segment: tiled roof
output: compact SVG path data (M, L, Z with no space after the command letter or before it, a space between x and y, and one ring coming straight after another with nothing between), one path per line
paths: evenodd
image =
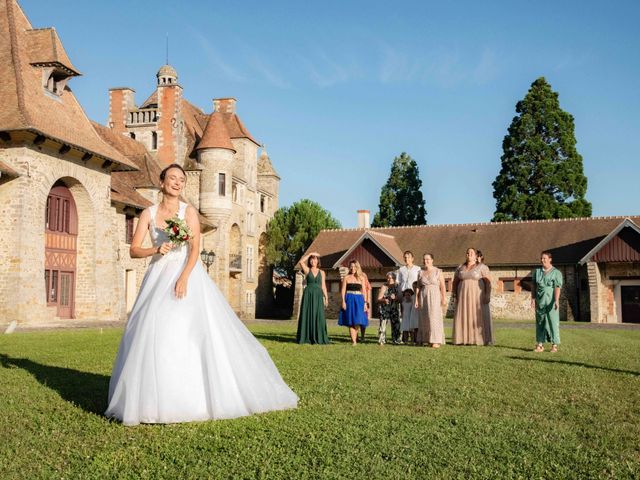
M46 28L27 30L25 35L26 45L30 60L32 64L59 64L75 74L79 75L78 70L74 67L62 45L54 27Z
M152 202L140 195L131 184L127 183L127 179L124 172L118 173L114 173L111 177L111 200L126 205L132 206L139 209L143 209L152 205Z
M157 162L148 152L142 143L135 140L124 134L115 132L111 129L96 122L92 122L93 126L102 139L118 151L137 167L137 171L123 172L114 172L112 176L116 176L127 179L126 182L136 188L147 187L159 187L159 177L161 169Z
M143 103L139 108L145 108L151 105L157 105L158 103L157 94L157 90L155 90Z
M257 167L257 171L258 175L272 175L280 178L277 173L266 151L266 148L263 147L263 149L258 159Z
M421 263L421 256L425 253L433 253L436 265L445 267L456 266L463 262L467 247L474 247L483 251L487 265L533 265L539 263L540 251L551 250L555 264L576 264L627 217L595 217L591 218L490 223L433 225L408 227L374 228L367 230L373 234L380 233L392 236L401 251L410 250L414 253L417 263ZM333 265L363 235L364 229L322 230L306 252L317 251L323 258L323 265ZM629 217L635 224L640 224L640 216Z
M221 148L230 150L236 152L231 142L229 132L227 128L222 114L218 112L214 112L210 117L201 140L195 148L198 150L210 148Z
M257 145L260 146L260 145L252 136L246 128L236 113L218 113L222 115L226 126L229 133L230 138L246 138L250 140Z
M46 60L55 61L75 71L53 30L34 31L28 20L15 0L0 0L0 69L2 76L0 87L0 131L25 130L41 134L54 140L118 163L127 168L136 168L133 164L99 137L69 87L59 96L48 92L43 88L42 67L31 65Z

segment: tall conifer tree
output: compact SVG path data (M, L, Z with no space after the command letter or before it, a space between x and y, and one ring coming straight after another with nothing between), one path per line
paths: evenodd
M583 171L582 156L577 152L573 116L560 108L558 96L543 76L533 82L526 96L516 104L516 114L504 139L501 171L493 183L496 206L493 221L586 217L591 216L591 204L585 199L587 179Z
M419 176L419 170L416 162L403 151L400 156L395 158L392 164L390 176L386 184L382 187L379 205L379 210L374 217L373 227L382 227L412 225L426 225L426 215L425 202L421 190L422 182Z

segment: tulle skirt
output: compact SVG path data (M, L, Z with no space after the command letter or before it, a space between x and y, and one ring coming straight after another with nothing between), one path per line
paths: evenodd
M345 297L346 309L344 310L340 310L339 315L338 324L342 326L368 326L368 319L364 309L364 296L361 294L346 293Z
M284 382L266 350L246 328L233 311L223 295L198 262L190 275L186 297L178 300L174 294L175 283L183 269L186 259L185 255L174 258L169 254L165 257L156 258L147 271L121 341L109 387L109 404L105 415L119 420L128 425L143 423L169 423L232 418L273 410L296 408L298 398Z

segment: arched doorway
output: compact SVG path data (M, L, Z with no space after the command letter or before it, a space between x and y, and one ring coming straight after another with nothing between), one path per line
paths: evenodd
M236 224L233 224L230 231L229 240L229 302L234 311L240 316L241 310L242 263L242 244L240 227Z
M74 318L74 313L76 278L77 252L78 218L76 204L70 190L61 182L57 182L50 191L47 198L45 212L45 269L44 273L45 281L46 303L48 308L54 310L56 316L60 318Z

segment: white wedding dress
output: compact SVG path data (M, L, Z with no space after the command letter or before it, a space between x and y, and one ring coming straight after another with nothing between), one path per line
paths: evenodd
M155 254L144 278L121 341L109 386L109 404L105 415L120 420L126 425L145 423L170 423L234 418L268 411L295 408L299 399L284 382L267 352L238 318L218 288L198 261L189 278L186 297L177 300L174 293L175 284L185 265L189 246L183 245L163 256ZM157 246L169 240L166 233L155 225L158 205L150 207L150 233L153 244ZM181 202L178 216L184 218L187 204Z

